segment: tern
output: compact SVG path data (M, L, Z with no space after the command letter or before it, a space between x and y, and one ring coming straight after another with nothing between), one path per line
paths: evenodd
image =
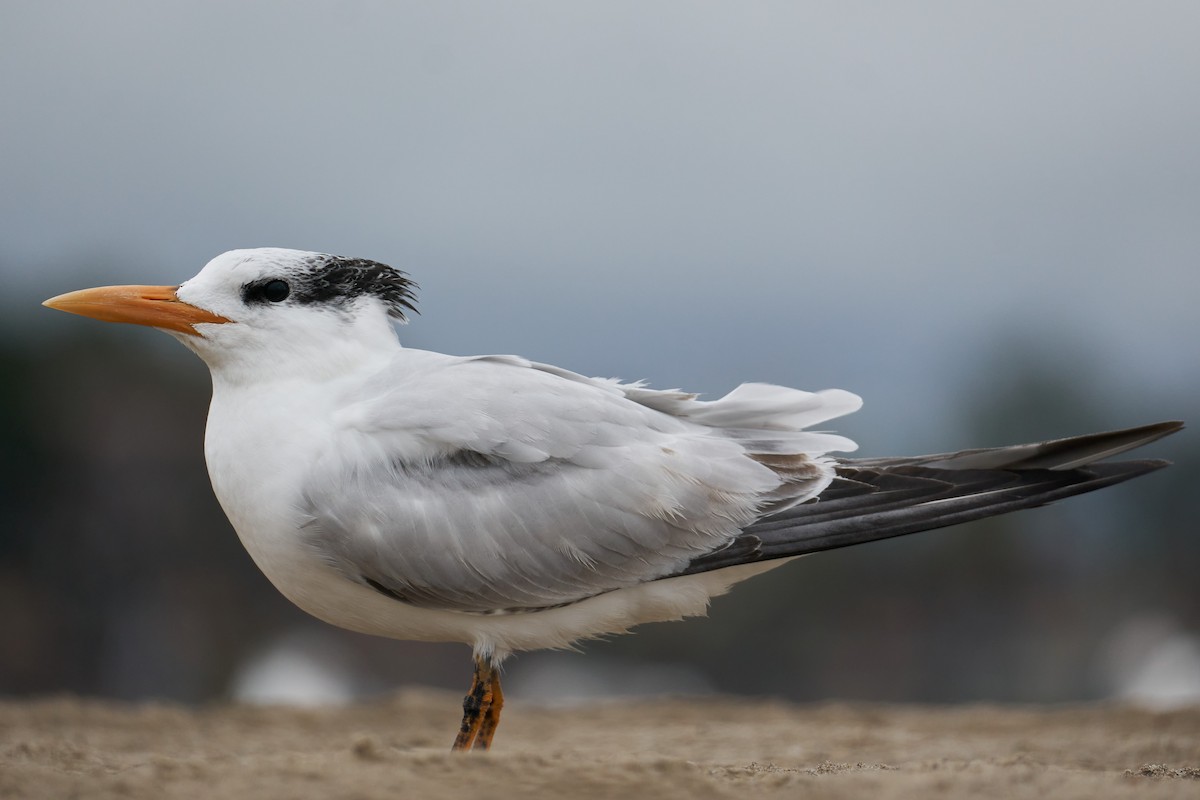
M52 308L102 320L152 326L173 335L209 365L213 392L203 448L214 493L252 559L278 590L306 612L345 629L399 639L464 642L473 648L474 674L453 750L489 749L504 705L498 668L515 651L562 647L645 623L705 614L710 599L738 582L805 554L932 529L1035 506L1122 482L1167 465L1158 459L1099 463L1181 429L1178 421L1025 445L902 458L848 459L854 441L810 428L859 409L861 398L843 390L807 391L749 382L716 399L580 374L510 355L463 357L401 347L395 325L415 308L415 286L404 272L377 262L288 249L262 248L225 252L180 286L111 286L71 292L44 302Z

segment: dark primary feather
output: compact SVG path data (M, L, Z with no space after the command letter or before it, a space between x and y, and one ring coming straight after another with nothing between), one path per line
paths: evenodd
M1144 445L1182 429L1182 422L1166 422L1137 428L1024 445L906 458L840 459L836 478L818 499L764 518L744 530L729 546L693 560L680 574L692 574L747 563L805 554L938 528L1037 506L1125 481L1168 465L1167 461L1143 460L1100 464L1099 460Z
M1003 468L1012 469L1033 469L1040 468L1060 470L1093 463L1148 444L1183 429L1183 422L1168 421L1122 430L1090 434L1036 443L993 448L964 450L960 452L904 458L856 459L845 462L859 466L914 464L940 468L973 469Z

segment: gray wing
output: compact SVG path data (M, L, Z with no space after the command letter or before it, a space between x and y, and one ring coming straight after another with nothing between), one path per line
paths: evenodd
M342 572L394 598L417 606L484 613L538 609L569 603L614 589L634 585L677 571L698 556L724 545L754 516L731 502L725 517L713 514L713 502L697 493L694 514L663 514L655 510L653 499L618 472L604 473L555 458L533 463L516 463L471 451L462 451L425 463L397 463L383 476L344 483L335 493L309 492L304 507L311 520L303 532Z
M752 524L725 549L696 558L678 574L698 573L740 564L805 554L938 528L1041 505L1122 482L1169 465L1167 461L1151 460L1099 463L1101 459L1139 447L1182 429L1182 422L1165 422L1131 429L1016 446L908 458L840 459L836 469L837 477L813 500Z
M430 362L426 359L379 383L386 389L342 413L348 430L308 481L300 503L307 519L300 532L311 548L347 576L399 600L419 606L482 613L549 608L676 573L701 556L723 548L766 511L785 508L818 493L834 475L820 452L853 445L840 437L802 431L796 425L836 415L858 399L844 393L816 394L750 384L717 401L702 403L687 395L588 379L508 357Z

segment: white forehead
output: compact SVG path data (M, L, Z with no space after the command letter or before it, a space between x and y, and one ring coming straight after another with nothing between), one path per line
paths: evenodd
M304 251L280 248L233 249L210 260L201 271L181 285L177 291L179 297L188 302L210 310L221 310L227 315L241 310L241 288L251 283L271 278L290 279L316 261L326 257L320 254Z
M228 251L219 255L208 262L197 277L235 277L241 280L257 277L269 271L284 273L294 272L326 256L318 253L291 249L266 247L266 248L237 249Z

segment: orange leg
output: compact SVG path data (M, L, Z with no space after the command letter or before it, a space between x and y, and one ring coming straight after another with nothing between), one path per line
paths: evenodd
M492 668L491 701L482 716L482 721L474 745L474 749L485 750L489 749L497 727L504 701L503 694L501 688L499 671Z
M503 702L503 698L500 687L498 670L486 659L476 658L475 669L471 686L463 702L464 713L459 732L452 747L452 752L463 751L473 748L485 751L489 748L497 726Z

